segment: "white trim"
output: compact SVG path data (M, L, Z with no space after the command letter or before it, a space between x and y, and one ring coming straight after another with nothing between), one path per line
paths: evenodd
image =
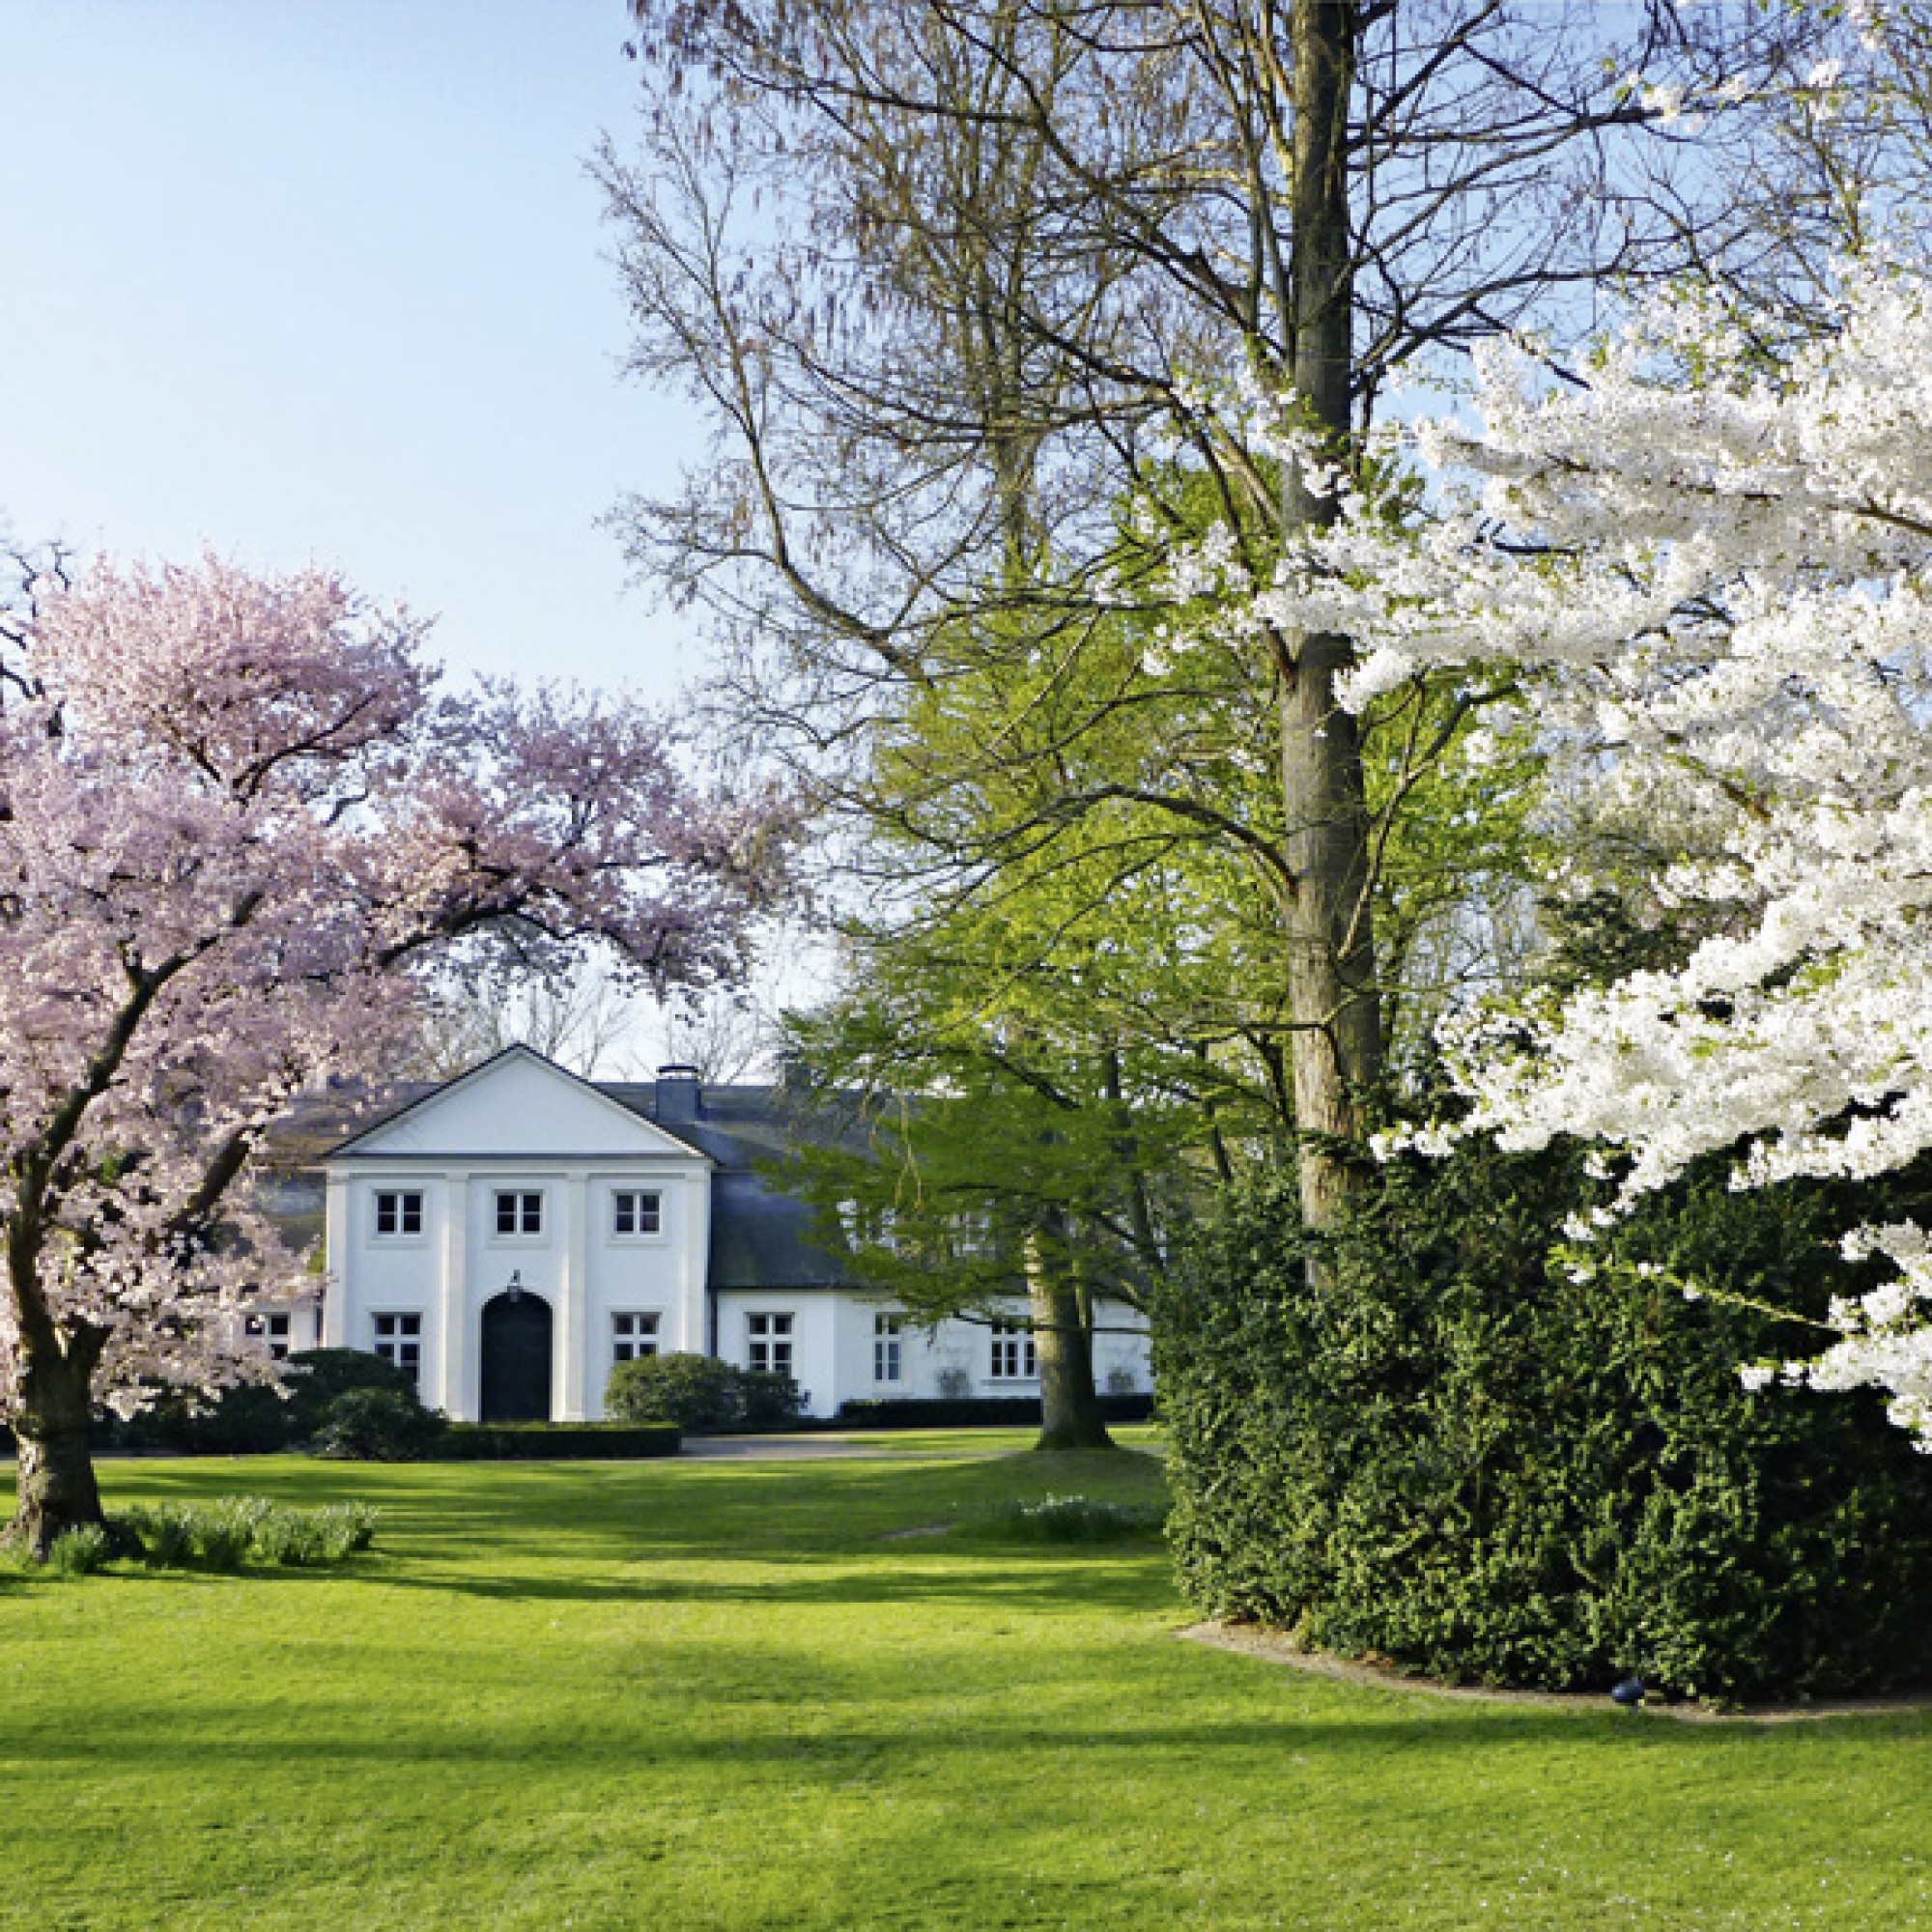
M632 1130L661 1137L668 1145L666 1151L694 1156L711 1166L710 1155L603 1092L594 1084L522 1043L513 1043L477 1066L429 1091L327 1151L325 1166L337 1160L381 1157L382 1150L365 1149L361 1144L384 1133L430 1105L473 1084L513 1059L526 1060L585 1093L604 1108L620 1118ZM440 1153L436 1158L472 1159L480 1156ZM610 1151L576 1157L585 1159L610 1157ZM412 1157L422 1159L420 1151Z

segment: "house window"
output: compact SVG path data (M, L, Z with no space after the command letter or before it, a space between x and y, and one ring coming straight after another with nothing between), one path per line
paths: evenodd
M1035 1338L1031 1331L1015 1323L996 1322L991 1326L991 1378L995 1379L1033 1379L1037 1375L1037 1355Z
M659 1330L660 1317L658 1313L622 1312L611 1315L611 1357L613 1364L657 1355L659 1348Z
M899 1383L902 1378L902 1317L895 1314L878 1314L873 1319L873 1378L876 1383Z
M612 1233L619 1236L652 1236L660 1234L663 1228L662 1194L656 1190L617 1190L612 1193Z
M381 1190L375 1194L376 1211L375 1231L377 1236L388 1237L421 1236L424 1224L424 1194L419 1190Z
M278 1361L287 1359L291 1350L291 1316L284 1312L254 1315L245 1318L245 1332L265 1345L270 1357Z
M379 1314L372 1315L373 1353L403 1371L414 1383L420 1384L421 1330L422 1317L418 1314Z
M496 1231L498 1236L536 1236L543 1232L543 1194L538 1191L497 1191L495 1196Z
M786 1313L758 1313L748 1316L749 1364L750 1369L790 1377L793 1370L793 1315Z

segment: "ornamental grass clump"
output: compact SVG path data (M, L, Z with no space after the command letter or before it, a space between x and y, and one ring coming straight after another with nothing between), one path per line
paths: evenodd
M378 1517L372 1506L355 1502L304 1508L277 1504L261 1497L222 1497L203 1503L168 1503L128 1510L118 1523L138 1540L149 1567L232 1574L250 1566L299 1568L328 1567L371 1547Z
M1079 1494L1054 1494L1008 1503L995 1513L995 1521L1008 1532L1029 1540L1058 1543L1095 1543L1128 1541L1157 1535L1165 1520L1165 1512L1153 1506L1120 1502Z

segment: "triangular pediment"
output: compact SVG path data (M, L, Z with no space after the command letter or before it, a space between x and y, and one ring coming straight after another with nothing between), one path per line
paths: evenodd
M330 1159L406 1155L431 1159L477 1155L550 1158L674 1157L704 1162L701 1152L531 1049L514 1045L340 1145Z

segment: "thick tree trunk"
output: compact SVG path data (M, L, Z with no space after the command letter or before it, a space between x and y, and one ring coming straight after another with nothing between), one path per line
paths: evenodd
M1102 1415L1094 1378L1091 1327L1082 1298L1065 1266L1063 1215L1050 1217L1060 1224L1031 1237L1027 1248L1027 1275L1042 1408L1041 1434L1036 1447L1041 1450L1108 1449L1115 1447Z
M91 1456L90 1429L93 1372L99 1348L86 1338L68 1344L23 1349L17 1403L10 1424L18 1445L17 1505L4 1538L43 1560L57 1536L71 1528L105 1522Z
M1293 1033L1290 1054L1300 1157L1303 1218L1313 1227L1326 1226L1356 1185L1362 1098L1381 1075L1383 1046L1370 905L1369 820L1356 723L1336 701L1336 679L1350 660L1346 639L1307 634L1286 640L1292 662L1281 703L1282 772L1289 827L1286 855L1294 883L1284 907ZM1293 389L1314 429L1341 458L1351 431L1353 315L1347 129L1359 23L1350 0L1293 0L1292 23L1295 105L1291 317ZM1284 480L1283 516L1286 534L1327 521L1335 514L1334 497L1293 471Z

